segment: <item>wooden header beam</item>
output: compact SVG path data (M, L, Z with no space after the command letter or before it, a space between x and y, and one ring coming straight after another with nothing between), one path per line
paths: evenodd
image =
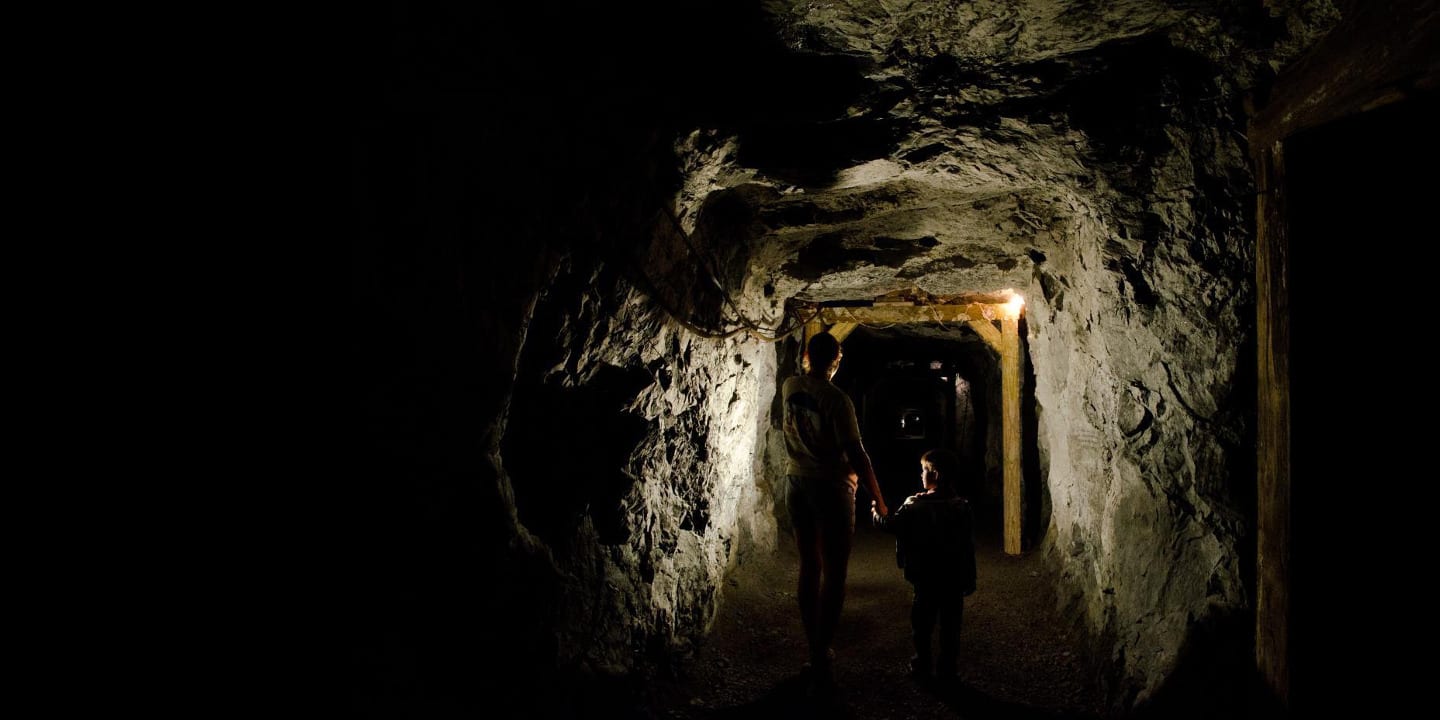
M1002 306L977 303L960 305L915 305L885 304L857 307L822 307L819 318L827 324L846 323L868 324L925 323L935 322L946 323L965 323L971 320L990 321L999 319L1003 313Z
M843 342L850 333L860 325L854 322L839 322L831 326L827 331L839 342Z
M1336 27L1277 77L1260 107L1256 109L1247 134L1251 148L1263 148L1303 130L1433 90L1440 86L1440 57L1434 49L1440 37L1440 0L1364 0L1350 3Z
M1003 352L1002 338L1000 332L996 330L994 326L990 321L984 320L969 320L968 325L993 349L998 352Z
M829 332L842 342L858 325L879 324L949 323L965 325L973 330L997 353L1002 352L1002 335L993 322L1005 317L1005 305L970 303L961 305L878 304L871 306L855 306L821 307L815 322L829 328ZM807 331L807 339L820 331Z

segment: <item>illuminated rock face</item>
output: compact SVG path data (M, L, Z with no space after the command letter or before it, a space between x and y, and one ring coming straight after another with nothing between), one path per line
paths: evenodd
M374 707L484 707L475 688L583 686L578 678L641 679L692 646L710 624L728 567L777 542L773 490L782 466L772 414L776 380L793 372L793 359L745 335L707 340L676 321L727 332L740 314L774 329L786 299L858 298L914 287L938 294L1014 289L1026 296L1028 362L1034 374L1041 479L1048 486L1051 524L1040 548L1057 568L1059 598L1097 641L1113 703L1125 709L1164 693L1168 679L1226 650L1253 598L1243 559L1253 513L1253 189L1244 145L1243 93L1304 47L1332 18L1326 2L1272 3L1276 17L1230 4L1015 2L910 2L766 3L761 10L656 10L664 29L609 16L542 17L507 9L504 18L549 32L544 48L482 31L491 17L407 18L395 45L429 61L401 62L384 46L383 118L360 133L358 198L365 229L355 260L368 443L357 451L364 577L373 577L376 637L360 652L379 681L430 688L430 695L376 692ZM548 697L560 709L589 696L579 690ZM435 66L484 77L458 85ZM454 47L473 47L478 62L457 61Z
M569 265L541 297L530 327L501 451L515 493L520 523L548 548L561 579L562 610L554 619L558 663L612 676L624 675L655 653L684 652L712 619L725 573L746 552L768 552L775 546L773 503L759 471L776 374L773 348L739 339L705 339L682 329L618 276L603 272L579 277Z

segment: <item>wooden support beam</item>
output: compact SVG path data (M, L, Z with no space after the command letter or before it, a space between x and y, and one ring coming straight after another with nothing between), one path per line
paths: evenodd
M848 322L864 324L925 323L925 322L962 323L971 320L981 320L988 321L997 317L1001 311L1000 306L976 303L961 305L917 305L882 304L866 307L827 307L822 309L820 319L829 324Z
M1288 632L1290 616L1289 580L1291 529L1291 385L1289 361L1290 344L1289 245L1285 206L1283 144L1276 141L1256 150L1257 209L1256 256L1258 373L1257 474L1258 495L1256 552L1257 579L1255 659L1263 681L1282 704L1289 705L1289 653Z
M1004 549L1007 554L1018 555L1021 551L1021 506L1022 492L1020 393L1020 352L1018 332L1018 318L1007 314L1001 320L1002 332L1001 364L1002 378L1003 489L1004 521Z
M858 323L850 322L839 322L831 326L828 331L837 341L842 342L854 329L858 327Z
M944 323L963 324L972 329L998 354L1001 350L1001 333L994 327L993 320L1004 315L1004 306L979 303L959 305L916 305L908 303L881 304L866 307L828 307L821 310L817 319L831 326L830 333L842 341L858 324L879 324Z
M1435 0L1368 0L1350 3L1338 24L1322 40L1290 64L1272 84L1263 107L1257 109L1247 134L1251 148L1265 148L1302 130L1434 90L1440 83L1440 57L1434 50L1440 40L1440 3Z
M1342 11L1339 23L1261 91L1247 134L1256 180L1256 288L1258 385L1256 438L1257 476L1255 664L1266 689L1288 712L1290 706L1289 631L1293 608L1303 603L1303 598L1292 603L1290 584L1294 474L1297 467L1322 465L1329 449L1292 445L1291 288L1324 283L1324 277L1293 278L1287 193L1286 145L1303 130L1322 127L1401 100L1416 101L1440 87L1440 22L1440 0L1356 0L1336 4ZM1297 478L1318 483L1311 491L1320 495L1325 478Z
M986 343L989 346L998 353L1002 351L1002 340L1000 331L996 329L991 321L983 319L977 320L967 320L967 323Z

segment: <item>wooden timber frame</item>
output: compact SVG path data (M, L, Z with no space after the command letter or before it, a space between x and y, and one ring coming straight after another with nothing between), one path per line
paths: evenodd
M1248 134L1257 185L1256 270L1258 370L1257 465L1257 515L1255 653L1256 669L1269 694L1288 712L1290 704L1291 534L1292 490L1290 341L1291 311L1290 222L1287 214L1285 149L1288 141L1297 133L1429 92L1434 93L1440 80L1440 57L1432 49L1440 45L1440 0L1377 0L1369 2L1341 1L1341 22L1318 44L1284 70L1268 88L1268 97L1255 103Z
M841 342L858 326L927 323L946 325L964 325L978 334L1001 359L1002 395L1004 548L1007 555L1021 554L1022 520L1022 461L1020 395L1022 384L1020 358L1019 319L1024 309L1015 310L1005 303L970 302L961 304L927 303L920 301L888 302L881 299L868 304L814 302L801 315L814 317L805 327L801 348L808 347L809 339L822 332L828 332Z

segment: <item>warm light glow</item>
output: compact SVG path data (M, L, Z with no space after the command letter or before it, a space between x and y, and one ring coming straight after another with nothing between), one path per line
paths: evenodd
M1010 299L1005 305L1007 313L1011 316L1018 318L1024 305L1024 297L1017 293L1013 293Z

